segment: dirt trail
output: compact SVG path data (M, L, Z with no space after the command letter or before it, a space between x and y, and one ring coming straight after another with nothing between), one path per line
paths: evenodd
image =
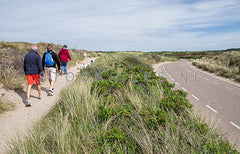
M30 107L25 107L25 105L22 101L16 105L16 109L13 111L6 112L5 114L0 115L0 153L2 153L6 152L7 148L7 141L9 141L14 138L18 135L22 135L26 134L29 129L31 129L35 122L39 121L42 117L48 113L50 109L57 101L59 97L59 92L72 82L67 81L65 75L62 76L58 75L57 78L55 85L54 94L53 96L47 96L47 92L49 89L49 84L46 80L42 85L42 94L43 98L40 100L37 98L38 96L37 90L32 88L31 93L31 98L32 106ZM68 69L68 72L72 72L75 75L79 72L80 64L77 64L77 65ZM85 64L88 63L92 60L97 59L95 58L87 58L80 62ZM22 98L22 99L26 98L26 92Z

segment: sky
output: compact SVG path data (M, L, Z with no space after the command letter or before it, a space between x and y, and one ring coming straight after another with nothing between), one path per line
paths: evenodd
M215 50L234 48L240 48L240 0L37 0L0 0L0 41L10 42L14 41L35 43L42 42L51 42L57 44L67 44L69 48L82 49L93 51L145 51L192 51Z

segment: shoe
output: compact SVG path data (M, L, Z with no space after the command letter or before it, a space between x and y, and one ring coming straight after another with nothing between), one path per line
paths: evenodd
M48 94L49 96L53 96L53 90L49 90Z
M44 97L40 96L39 95L38 99L42 99Z
M30 100L27 100L26 105L27 106L32 106L32 104Z

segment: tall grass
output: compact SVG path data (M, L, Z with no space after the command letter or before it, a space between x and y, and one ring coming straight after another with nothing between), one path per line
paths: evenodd
M23 87L22 88L23 78L18 76L19 71L16 71L9 67L4 67L0 66L0 83L2 83L4 88L10 90L21 91Z
M240 82L240 74L239 70L240 64L240 52L238 51L234 51L230 52L226 52L220 55L210 59L205 59L201 61L198 61L196 60L191 63L199 68L209 72L214 73L217 75L222 76L228 78L234 79L236 81Z
M94 82L93 78L89 77L87 82L82 81L80 75L71 85L61 92L60 98L58 102L50 112L40 122L36 124L35 128L23 141L20 139L10 144L11 149L8 153L237 153L233 146L225 139L223 135L219 135L212 127L207 125L202 118L197 117L193 112L190 105L186 99L186 94L182 91L173 91L170 84L165 80L157 83L154 76L148 84L140 86L128 79L121 87L116 80L105 79L101 81ZM132 62L136 65L147 63L139 59L135 59L129 55L116 54L111 56L105 55L96 62L95 67L103 66L103 60L108 64L111 71L117 66L123 66L121 71L128 70L133 71L126 66ZM110 90L100 86L103 84L110 87ZM149 70L141 65L142 70ZM137 75L136 80L141 77ZM116 84L118 88L113 88ZM90 67L87 70L94 69ZM180 103L185 101L185 104ZM126 62L127 64L121 63Z
M81 52L77 50L76 50L72 49L74 50L69 50L69 54L70 54L72 60L70 61L69 62L69 67L72 67L76 65L76 62L82 61L84 59L84 55L83 52Z
M157 63L169 61L170 62L177 61L177 57L169 56L162 56L162 53L156 52L146 52L148 53L143 53L141 56L144 60L150 64L157 64Z
M14 109L15 105L13 103L5 102L4 101L0 99L0 114L4 113L5 111L9 111Z

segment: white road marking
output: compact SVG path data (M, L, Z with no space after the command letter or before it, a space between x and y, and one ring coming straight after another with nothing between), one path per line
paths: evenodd
M208 78L204 78L204 79L209 80Z
M232 88L225 86L225 88L229 89L230 90L234 90Z
M172 81L176 81L172 78L171 79Z
M200 99L195 96L196 95L191 94L193 98L194 97L197 101L198 100Z
M240 129L240 127L234 123L232 122L229 123L231 124L237 128Z
M182 87L183 90L187 92L187 90L186 89Z
M207 107L214 112L217 113L217 111L213 109L213 108L208 105L205 106Z
M177 85L180 85L178 84L180 83L176 82Z
M167 72L165 68L165 65L163 65L164 71Z

